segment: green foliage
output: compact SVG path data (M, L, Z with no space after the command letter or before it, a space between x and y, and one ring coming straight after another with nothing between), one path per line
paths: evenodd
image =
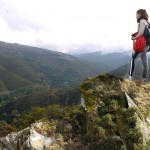
M124 104L121 103L120 100L110 99L105 101L105 105L103 107L99 107L97 108L97 112L99 116L99 118L95 118L95 121L91 124L90 133L90 137L95 139L96 141L101 139L103 141L101 141L103 146L102 148L100 147L99 149L108 149L108 150L112 148L113 149L133 149L135 145L135 144L139 144L142 143L142 136L139 130L135 128L136 123L137 121L137 117L135 114L136 111L137 113L137 109L133 108L127 109ZM119 137L117 139L111 138L109 138L114 136L115 136ZM97 134L98 134L98 137L96 138L92 137ZM115 144L118 143L119 141L119 144ZM109 140L109 141L107 140L108 138Z
M122 142L120 138L116 136L112 136L114 137L109 137L106 139L102 141L96 141L89 144L88 145L88 150L117 150L121 149Z
M98 134L100 139L106 139L107 137L106 133L106 129L102 128L104 127L98 126L97 130L98 128Z
M126 138L127 148L129 149L133 149L134 147L134 145L140 144L141 142L141 145L143 141L142 140L142 135L140 131L138 130L140 129L135 128L133 129L129 129L127 133L126 134Z
M145 147L146 150L150 149L150 140L148 140Z
M124 93L119 90L119 81L117 81L115 77L107 75L101 78L101 76L97 77L94 81L89 79L80 85L80 91L84 94L84 98L86 103L87 108L86 112L83 108L76 105L64 106L55 104L44 107L32 107L31 111L22 113L18 110L13 109L10 115L14 116L13 121L14 125L18 123L19 127L26 127L33 123L37 120L44 118L58 123L56 129L57 132L63 134L64 138L66 141L70 139L70 143L75 146L77 143L87 150L111 150L147 150L146 148L150 146L148 142L145 148L143 145L143 138L140 130L136 127L137 117L138 110L134 108L128 108L125 101L125 97ZM61 95L62 98L66 100L65 92L60 90L61 91L52 91L50 94L57 97ZM107 86L104 87L104 82L107 82ZM9 114L2 115L7 118ZM101 85L97 87L94 85ZM19 118L16 117L20 114ZM101 82L98 82L100 78ZM42 103L46 101L42 101ZM114 86L117 85L117 87Z
M93 142L88 145L88 150L102 150L102 144L99 142Z
M11 125L10 125L3 121L0 121L0 137L6 136L8 134L12 132L18 131L16 128Z
M19 113L21 113L24 111L30 111L31 109L31 107L38 106L45 107L51 104L56 104L67 105L78 104L80 100L80 96L79 89L78 87L66 88L57 88L46 90L43 89L43 90L37 87L38 88L32 89L30 94L30 90L26 89L21 89L10 93L10 95L6 95L0 96L0 98L3 98L5 102L5 99L10 100L9 103L4 105L5 106L0 107L0 113L6 112L8 115L9 119L8 123L11 123L12 120L11 119L13 116L11 114L13 110L18 110ZM3 117L2 118L5 120Z
M18 114L18 110L13 110L11 114L13 115L11 116L16 116Z
M92 82L88 81L89 82L85 82L80 85L80 87L84 89L85 90L91 89L93 87Z
M108 115L104 115L101 119L101 125L103 128L109 132L110 132L111 135L115 134L116 130L116 124L113 122L112 117L114 117L110 114L106 114ZM108 131L108 129L109 129L109 130Z
M47 109L47 114L49 119L63 119L64 116L67 116L67 112L64 110L66 109L59 105L49 105Z
M122 145L120 150L127 150L126 145Z
M0 80L0 92L7 91L7 88L3 81Z
M90 142L89 144L89 148L94 149L120 149L124 150L131 149L135 149L139 146L141 150L144 148L142 139L143 139L142 135L140 130L136 128L137 118L137 114L140 114L139 110L135 108L128 108L128 106L124 92L121 89L121 84L120 84L123 80L119 78L112 75L106 74L102 75L100 75L97 77L93 79L90 78L86 80L81 84L80 85L80 92L82 93L85 100L87 109L87 113L89 114L87 121L87 136ZM95 145L93 145L93 142L95 142ZM141 114L140 117L142 117Z
M64 107L64 106L54 104L46 107L32 107L32 110L29 112L28 113L26 112L23 113L18 121L21 128L27 127L28 126L36 121L41 119L44 118L48 118L49 120L53 119L54 120L65 120L70 122L70 121L75 123L72 124L75 126L77 122L80 124L80 128L85 122L85 121L83 113L80 114L80 110L79 112L80 107L73 105ZM76 121L74 122L74 118Z
M11 72L10 72L1 66L0 67L0 74L1 84L3 81L3 87L6 87L2 89L4 90L2 91L5 91L5 89L12 90L17 89L21 87L23 87L30 86L31 84L31 82L26 80L23 78Z
M32 93L40 92L40 93L44 91L44 92L48 90L49 90L50 87L46 84L41 84L35 83L33 84L31 85L33 86L19 88L19 89L11 91L6 91L1 93L0 96L0 103L2 106L8 104L6 103L17 101L15 100L20 99L31 94Z
M17 121L19 122L19 126L22 128L24 128L35 122L35 121L44 118L42 117L46 117L46 109L45 108L37 107L32 107L32 109L30 113L28 113L24 112L21 116L21 118Z
M119 80L122 81L124 80L121 78L116 77L116 76L106 73L106 74L99 75L97 78L101 81L107 82L108 84L108 82L117 81L118 83Z

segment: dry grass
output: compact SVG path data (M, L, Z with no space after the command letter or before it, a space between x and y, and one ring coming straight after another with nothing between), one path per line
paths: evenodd
M145 117L145 119L149 117L150 117L150 83L142 84L141 84L137 81L133 81L126 79L125 79L121 85L122 90L125 92L127 92L127 93L133 100L139 108L144 115Z

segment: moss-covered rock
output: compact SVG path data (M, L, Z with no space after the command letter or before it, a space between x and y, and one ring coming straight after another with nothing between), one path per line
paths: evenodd
M146 119L149 117L150 111L150 96L148 91L150 87L150 84L142 85L135 81L131 81L126 79L119 78L113 75L105 74L104 75L100 75L94 78L89 78L83 81L80 86L80 91L82 94L82 99L84 99L87 110L87 134L92 138L94 138L94 142L96 142L98 149L102 149L105 147L105 149L135 149L138 144L143 149L144 149L149 139L149 133L147 135L143 132L150 132L148 123L146 123ZM117 144L116 147L111 148L111 147L108 143L108 139L113 141L109 141L110 143L114 141L113 136L120 138L120 144ZM89 149L93 148L93 143L89 144ZM144 123L143 127L141 127L141 123ZM104 146L101 148L101 143ZM130 100L127 98L130 97ZM141 122L138 121L141 120Z

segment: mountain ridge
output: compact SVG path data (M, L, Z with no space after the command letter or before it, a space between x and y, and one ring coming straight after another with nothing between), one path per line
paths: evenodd
M103 63L105 67L106 66L109 67L109 71L112 70L113 70L119 67L128 63L129 63L130 57L131 57L130 54L131 56L130 52L126 51L124 52L117 52L107 53L99 52L85 53L87 54L74 55L76 56L83 59L88 60L94 63L100 64Z
M45 49L28 46L18 44L14 44L10 43L0 42L0 63L3 68L19 78L22 78L22 80L27 80L27 81L32 83L36 82L40 83L47 82L50 86L54 87L58 86L62 86L67 83L71 85L80 83L85 77L89 76L93 76L97 74L102 73L106 71L103 67L99 66L98 65L78 58L72 55L67 54L55 51L47 50ZM10 86L12 87L7 87L8 82L5 86L6 86L8 90L12 90L13 89L13 85ZM23 87L25 85L21 84L23 85L19 87ZM3 82L5 85L5 81L0 81ZM17 79L15 81L17 84ZM16 89L15 87L14 85L14 89Z

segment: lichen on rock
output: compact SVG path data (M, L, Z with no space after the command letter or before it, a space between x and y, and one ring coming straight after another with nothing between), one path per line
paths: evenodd
M7 135L6 137L0 138L0 149L3 149L5 146L7 150L15 150L20 149L25 150L23 149L45 150L43 149L52 150L52 149L57 150L64 149L65 145L65 143L64 138L62 134L57 132L57 126L62 122L59 122L55 120L51 121L45 120L46 121L42 120L40 121L35 123L21 131L17 133L18 132L14 132ZM67 124L63 124L67 127L67 130L71 130L69 126L71 125Z

